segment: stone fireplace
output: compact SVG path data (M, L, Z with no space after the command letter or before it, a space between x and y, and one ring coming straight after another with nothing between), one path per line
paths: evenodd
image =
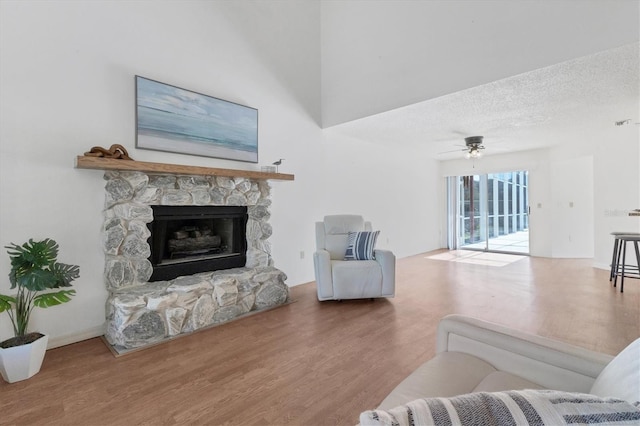
M273 266L269 238L273 232L269 223L270 187L268 181L254 178L170 174L109 170L103 175L106 181L105 218L102 234L105 257L105 282L109 294L106 306L106 339L117 351L132 349L224 322L257 311L284 304L289 300L285 274ZM154 243L151 230L167 235L172 242ZM168 224L167 215L185 217L180 224ZM243 226L243 237L237 237L237 225ZM237 254L235 262L225 263L225 258ZM205 259L205 266L194 267L195 261ZM164 270L168 265L171 272Z

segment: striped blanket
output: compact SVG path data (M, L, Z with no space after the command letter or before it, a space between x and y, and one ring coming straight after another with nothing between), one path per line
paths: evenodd
M419 399L387 411L379 410L366 411L360 414L361 426L386 425L392 426L425 425L449 426L458 425L494 425L499 426L536 425L545 426L594 424L601 425L640 425L640 404L612 398L601 398L593 395L546 390L522 390L524 391L482 392L469 394L448 398L433 398Z

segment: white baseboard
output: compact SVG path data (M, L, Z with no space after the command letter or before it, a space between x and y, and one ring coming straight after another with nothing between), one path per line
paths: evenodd
M87 329L81 332L60 336L55 336L57 337L50 336L48 344L46 349L51 349L67 345L89 339L101 336L104 334L105 328L105 324Z
M610 270L610 265L607 264L603 264L598 262L594 262L592 265L594 268L606 270Z

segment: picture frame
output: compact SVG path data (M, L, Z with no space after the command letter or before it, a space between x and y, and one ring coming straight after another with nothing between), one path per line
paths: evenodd
M136 97L136 148L256 163L258 162L258 109L249 107L135 75Z

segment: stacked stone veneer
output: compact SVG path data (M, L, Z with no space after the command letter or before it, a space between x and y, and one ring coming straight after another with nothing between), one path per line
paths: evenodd
M288 289L285 274L274 267L268 239L273 231L269 223L270 187L267 181L250 179L207 176L180 176L164 174L148 174L140 172L110 171L105 173L106 187L105 218L102 235L105 254L105 283L109 293L106 306L107 329L105 335L110 344L123 349L135 348L215 324L225 322L251 312L276 306L288 302ZM149 261L150 247L147 241L150 235L147 224L154 220L151 205L248 206L247 237L247 261L245 267L196 274L167 281L148 282L154 268Z

